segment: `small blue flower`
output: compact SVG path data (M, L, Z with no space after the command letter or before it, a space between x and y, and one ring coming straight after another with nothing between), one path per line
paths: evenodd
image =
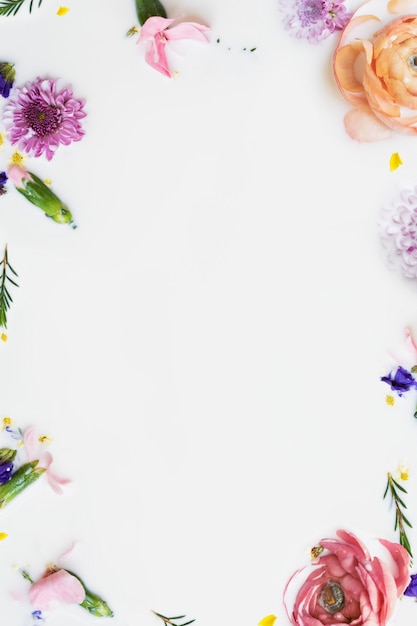
M13 64L8 63L4 62L0 62L0 93L4 98L8 98L15 78L15 72Z
M411 580L408 586L404 591L404 595L412 597L417 597L417 574L411 574Z
M390 385L392 390L397 392L398 396L402 397L401 396L412 388L417 389L417 382L414 378L410 372L401 366L399 366L394 372L390 372L387 376L381 377L381 381L386 383Z

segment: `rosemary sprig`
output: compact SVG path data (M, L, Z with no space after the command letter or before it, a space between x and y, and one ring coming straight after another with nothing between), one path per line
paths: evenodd
M165 626L187 626L195 621L195 619L189 620L191 621L184 622L181 624L176 624L175 620L180 620L186 618L186 616L184 615L169 617L164 616L157 612L153 610L151 611L164 622Z
M399 542L408 552L411 558L413 558L410 544L407 535L405 525L412 529L412 525L404 514L402 509L407 509L406 505L398 494L398 490L407 495L406 489L399 484L392 476L389 471L387 474L387 485L383 496L384 500L389 491L395 507L395 519L394 530L399 530Z
M13 301L7 288L7 281L15 286L18 286L16 282L9 277L8 270L14 275L17 276L17 274L11 266L8 260L7 244L6 243L3 259L0 263L3 267L0 282L0 327L7 328L7 312L10 307L10 303Z
M0 15L7 16L16 15L26 0L2 0L0 3ZM32 13L33 4L33 0L30 0L29 5L29 12ZM41 5L43 0L38 0L38 9Z

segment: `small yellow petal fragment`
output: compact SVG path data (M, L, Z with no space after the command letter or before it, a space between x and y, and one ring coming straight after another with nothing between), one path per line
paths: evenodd
M4 343L5 342L9 339L8 338L7 334L3 332L1 335L1 339Z
M48 178L47 178L43 181L46 185L50 185L52 184L52 180Z
M68 7L60 6L58 10L57 11L57 15L60 16L64 15L69 12L70 9Z
M393 396L391 395L387 395L386 398L386 404L390 406L393 406L395 401Z
M0 540L3 540L7 538L8 534L4 532L0 532Z
M129 37L130 37L140 32L139 31L138 26L134 25L127 31L126 36Z
M277 618L275 615L269 615L265 617L258 623L258 626L273 626Z
M11 425L11 421L12 421L10 417L4 417L3 420L3 429L7 428L6 427Z
M51 442L51 437L48 435L42 435L41 437L40 435L38 439L40 443L50 444L49 443Z
M403 163L398 153L398 152L394 153L393 153L390 158L390 171L392 171L396 170L399 166L403 164Z

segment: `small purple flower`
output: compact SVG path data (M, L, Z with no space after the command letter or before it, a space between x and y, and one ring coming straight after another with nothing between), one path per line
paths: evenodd
M417 574L411 574L411 580L404 592L404 595L412 597L417 597Z
M7 462L3 463L0 463L0 484L4 484L10 480L12 476L13 464L12 462Z
M15 72L13 64L8 63L4 62L0 62L0 93L4 98L8 98L15 78Z
M7 191L5 185L8 179L7 175L5 171L1 171L3 172L0 172L0 196L5 194Z
M13 95L8 101L4 109L3 121L8 131L11 143L27 153L37 157L45 153L47 160L52 159L57 149L61 144L68 145L73 142L81 140L85 133L81 125L81 121L86 115L84 110L85 100L74 98L72 90L69 86L58 91L57 80L43 79L38 77L35 81L26 83L23 87L15 89Z
M34 610L31 614L32 618L34 622L43 622L45 621L42 614L42 611L38 610Z
M347 12L342 0L280 0L279 4L281 11L286 13L283 21L285 28L291 31L297 38L305 38L311 43L317 43L325 39L334 32L338 30L342 30L350 20L351 14Z
M417 382L414 378L410 372L401 366L398 366L394 372L392 371L386 376L381 377L381 381L386 383L390 385L392 390L397 392L398 396L402 397L401 396L412 388L417 389Z

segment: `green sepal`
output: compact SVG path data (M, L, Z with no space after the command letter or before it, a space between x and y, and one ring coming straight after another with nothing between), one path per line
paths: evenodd
M15 458L17 451L18 450L7 448L0 448L0 463L3 464L11 462L13 462Z
M5 507L12 499L18 495L39 478L46 470L46 468L36 467L39 461L38 460L34 460L23 465L13 473L11 479L6 483L0 485L0 509Z
M0 74L8 83L12 83L14 82L16 73L14 68L14 64L13 64L6 62L0 62Z
M159 0L136 0L136 10L138 18L140 25L144 24L148 18L156 16L167 18L167 14L165 9Z
M74 229L72 214L65 204L59 198L41 179L31 172L27 172L30 178L23 178L23 187L15 187L23 195L33 204L43 210L47 216L52 218L56 222L62 224L71 224Z
M113 617L114 613L103 599L89 590L79 576L68 570L65 570L70 574L76 578L80 582L84 589L85 593L85 598L81 604L79 605L88 611L93 615L99 617Z

